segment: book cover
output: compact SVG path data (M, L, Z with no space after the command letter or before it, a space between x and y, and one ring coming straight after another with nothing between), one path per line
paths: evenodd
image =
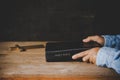
M86 50L90 49L94 47L101 47L101 45L95 42L84 43L82 42L51 42L50 44L50 42L46 44L46 48L45 53L47 63L48 62L59 62L74 61L82 61L82 59L81 58L76 60L73 60L72 57L73 55Z

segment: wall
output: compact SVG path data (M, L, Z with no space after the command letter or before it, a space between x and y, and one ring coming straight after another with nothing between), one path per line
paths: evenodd
M101 4L98 6L95 0L9 0L5 0L0 2L1 6L1 21L2 21L0 25L1 26L0 33L0 41L19 41L38 40L48 41L61 40L80 40L85 37L89 35L98 34L104 34L105 31L105 34L113 33L110 31L113 30L113 28L110 30L105 29L105 27L102 27L101 23L98 22L100 22L104 20L104 18L103 17L99 16L101 19L97 19L97 22L94 21L96 21L95 17L97 11L99 14L97 15L101 15L100 13L102 12L102 16L104 15L103 10L105 6L101 8ZM113 31L115 33L117 29ZM96 8L97 5L99 8ZM97 24L97 26L93 26Z

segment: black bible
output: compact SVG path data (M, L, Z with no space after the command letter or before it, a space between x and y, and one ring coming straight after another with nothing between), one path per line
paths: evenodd
M86 43L80 42L48 42L46 45L45 54L47 63L48 62L59 62L74 61L82 61L82 59L81 58L76 60L73 60L72 57L74 54L84 51L90 49L94 47L101 47L101 45L96 42L90 42Z

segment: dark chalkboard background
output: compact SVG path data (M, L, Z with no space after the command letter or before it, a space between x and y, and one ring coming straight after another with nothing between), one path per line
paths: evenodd
M116 20L116 17L117 19L119 14L117 2L106 2L93 0L2 0L4 1L0 1L1 13L0 35L0 41L32 41L37 40L44 41L73 40L80 40L85 37L89 35L100 34L115 34L119 33L118 26L119 28L119 21ZM115 6L113 8L113 5L117 5ZM114 16L118 15L117 16L117 17ZM116 23L117 21L117 25Z

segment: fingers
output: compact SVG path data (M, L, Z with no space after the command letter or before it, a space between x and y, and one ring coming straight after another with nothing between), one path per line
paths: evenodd
M87 55L87 52L85 50L84 52L78 53L72 56L72 59L76 59L81 58Z
M95 64L96 62L96 55L93 55L93 56L89 58L89 62Z
M76 54L72 56L72 60L73 59L83 58L81 59L85 62L89 62L95 64L96 63L96 59L97 53L100 48L98 47L94 48L93 48L89 50L84 51L80 53Z
M83 39L83 43L84 42L97 41L98 40L98 36L88 36L87 38Z
M88 51L84 51L84 52L79 53L72 56L72 60L73 59L83 58L81 59L85 62L89 62L89 60L91 56L92 55L89 55Z
M75 55L71 58L75 59L82 58L83 61L86 62L95 63L94 57L92 55L84 53L80 53Z
M85 62L89 62L90 56L91 55L87 55L81 59Z
M88 36L87 38L83 39L83 42L87 42L94 41L102 45L103 45L105 41L104 42L104 38L101 36L95 35L97 36Z

